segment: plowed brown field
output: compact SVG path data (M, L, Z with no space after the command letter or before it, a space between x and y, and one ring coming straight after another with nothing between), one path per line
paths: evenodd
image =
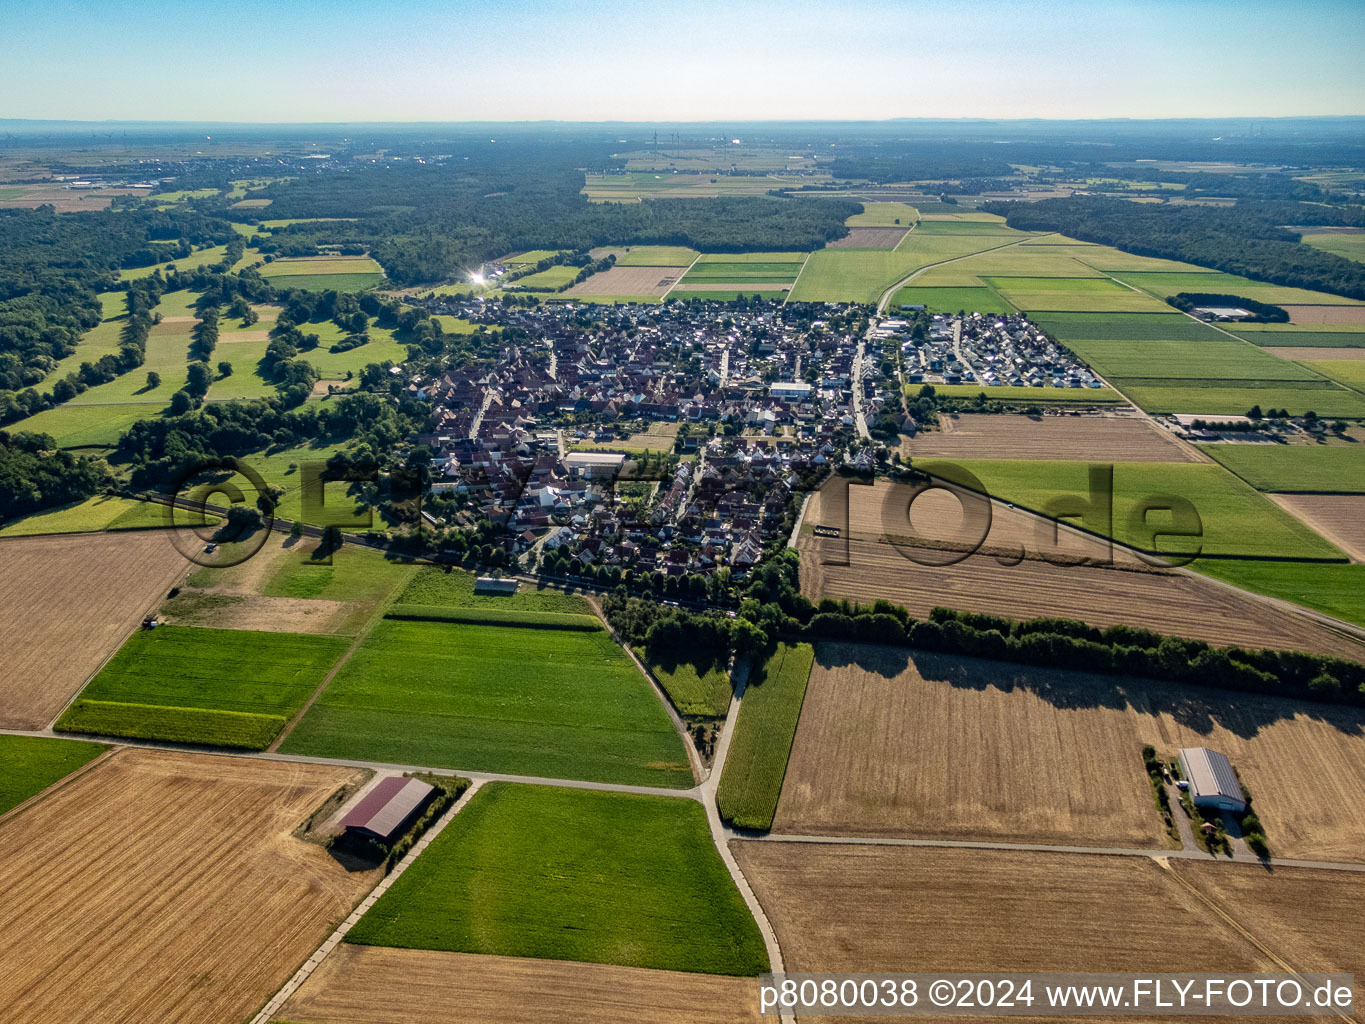
M922 432L903 443L911 457L955 459L1046 459L1108 462L1175 462L1208 461L1194 450L1144 418L1108 416L1047 416L963 414L941 417L941 430Z
M757 985L754 980L590 964L341 944L282 1009L277 1019L315 1024L572 1024L729 1024L763 1019L757 1014Z
M661 296L684 275L686 267L617 266L593 275L562 293L566 298L578 295L593 296Z
M144 615L155 609L160 599L190 565L160 531L37 537L0 541L0 651L4 652L3 684L0 688L0 727L26 729L45 728L93 672L115 651Z
M766 841L737 841L730 845L776 932L788 971L1019 972L1065 971L1154 973L1211 970L1233 973L1275 969L1275 963L1234 930L1212 919L1204 904L1147 858L875 846L835 846ZM802 1016L799 1020L842 1022L885 1018Z
M1115 677L1035 668L870 645L820 644L807 691L774 825L776 832L823 835L888 836L1159 849L1167 844L1140 758L1144 743L1171 758L1181 746L1208 746L1227 754L1251 792L1275 855L1293 859L1365 861L1365 712L1355 709Z
M352 769L125 749L0 825L0 965L0 1001L6 1019L32 1024L107 1024L112 1021L158 1024L242 1021L259 1009L378 879L378 872L347 873L323 848L292 838L290 832L332 793L356 774Z
M879 480L875 487L850 487L848 523L832 501L828 513L823 503L829 486L811 498L799 540L802 589L809 598L846 598L865 603L884 598L923 618L936 606L1016 617L1058 616L1085 621L1099 627L1126 624L1213 643L1309 651L1365 661L1365 646L1311 619L1238 594L1199 576L1173 572L1134 571L1141 563L1117 550L1114 569L1090 565L1058 565L1038 558L1040 518L995 502L989 532L981 552L949 566L919 564L886 540L896 507L884 502L892 485ZM953 497L934 490L913 503L910 524L932 540L968 536L972 531L956 532L959 514ZM1061 541L1048 556L1106 558L1107 546L1098 539L1063 533ZM852 529L848 539L815 537L808 530L818 524ZM945 503L952 505L951 516L933 515ZM847 549L849 565L824 564L843 559ZM937 560L943 552L930 552L920 557ZM1020 551L1029 556L1010 565ZM926 514L921 523L921 501Z

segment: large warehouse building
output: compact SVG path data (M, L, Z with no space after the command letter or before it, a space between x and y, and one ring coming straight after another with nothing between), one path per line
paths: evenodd
M1179 752L1179 762L1182 774L1188 782L1193 802L1198 807L1208 807L1234 813L1243 813L1247 807L1239 780L1228 759L1223 754L1206 748L1182 748Z
M385 843L392 842L427 803L435 791L434 787L417 779L392 776L383 779L348 813L341 823L348 832L355 832Z

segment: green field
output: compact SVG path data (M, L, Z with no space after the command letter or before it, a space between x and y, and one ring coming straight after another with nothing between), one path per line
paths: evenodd
M1193 565L1200 572L1251 591L1302 605L1365 627L1365 565L1201 559Z
M384 612L388 618L397 620L460 623L482 625L503 625L521 627L596 632L604 630L602 622L595 615L492 607L453 607L424 604L393 603Z
M292 715L299 710L347 648L348 641L340 637L163 626L155 630L135 632L89 684L57 725L58 730L258 748L266 745Z
M1347 446L1259 444L1216 444L1201 446L1205 452L1258 490L1276 492L1365 493L1365 452L1360 445Z
M924 305L929 312L940 313L974 312L993 313L1014 313L1014 308L989 287L921 287L909 286L899 290L892 299L889 310L893 313L903 305Z
M1307 233L1302 236L1301 242L1358 262L1365 262L1365 233L1324 232L1320 233Z
M1305 347L1348 348L1365 347L1365 325L1359 330L1352 330L1349 325L1333 325L1332 329L1319 331L1291 325L1258 325L1264 328L1275 327L1290 328L1282 331L1254 330L1252 325L1241 325L1233 331L1238 337L1260 346L1273 347Z
M1017 308L1024 310L1125 312L1158 312L1165 308L1165 304L1141 292L1134 291L1106 278L1015 277L991 276L982 279Z
M1123 396L1111 389L1071 388L1007 386L987 386L979 384L949 385L936 384L932 387L939 397L961 400L972 400L984 393L988 400L1020 405L1049 404L1084 406L1126 404ZM911 384L907 386L907 393L913 397L923 385Z
M1325 360L1306 362L1305 366L1357 391L1365 392L1365 360Z
M686 267L699 257L699 253L694 249L678 246L634 246L617 251L616 266L647 266Z
M505 258L501 262L511 265L537 263L544 259L554 257L558 251L542 249L540 250L533 250Z
M667 693L680 714L689 716L724 717L728 711L732 694L732 686L727 667L722 661L699 662L681 658L677 652L663 651L652 653L641 647L637 652Z
M572 283L582 268L571 265L555 265L544 270L518 279L507 284L508 289L555 291Z
M0 537L9 537L135 528L139 525L153 526L165 523L164 507L124 498L99 495L84 501L47 510L7 522L0 529Z
M691 800L494 782L486 785L351 930L346 941L364 944L606 964L751 977L769 969L763 937L714 847L701 805Z
M748 253L732 253L702 254L697 259L697 268L714 263L728 264L741 263L756 263L801 264L809 254L805 252L750 252Z
M158 415L159 411L156 407L138 403L105 406L85 405L66 403L9 425L5 429L12 431L28 431L52 435L60 448L75 448L86 447L113 448L121 435L136 421Z
M1219 272L1201 273L1118 273L1118 279L1162 299L1180 292L1231 294L1266 303L1355 305L1358 301L1328 293L1271 284Z
M287 288L304 289L314 291L360 291L380 284L384 279L382 274L353 273L351 274L305 274L297 275L283 274L272 276L269 280L273 287L282 289Z
M1072 523L1138 547L1168 554L1191 554L1199 551L1208 556L1251 558L1344 559L1343 553L1220 465L1192 463L1119 463L1114 463L1113 531L1099 516L1087 522L1071 519ZM1089 490L1088 465L1080 462L1004 460L961 460L954 462L916 461L919 469L973 486L959 471L968 469L991 495L1046 514L1054 500L1087 497ZM1168 494L1191 502L1199 518L1203 534L1192 537L1159 535L1155 546L1132 516L1141 502ZM1171 525L1171 513L1152 511L1147 518L1150 529Z
M1365 418L1365 397L1354 391L1332 385L1319 387L1310 382L1288 382L1272 383L1249 381L1243 386L1233 386L1230 381L1218 386L1203 387L1196 381L1147 383L1128 380L1119 385L1130 399L1148 412L1213 416L1243 415L1255 404L1263 409L1282 408L1295 417L1311 410L1322 417Z
M870 202L864 202L862 212L849 217L845 223L850 227L880 227L909 226L919 221L919 212L912 206L899 202Z
M226 245L206 248L193 252L189 257L145 267L119 270L119 281L125 281L149 277L159 269L165 274L169 268L174 267L182 271L190 271L222 262L226 254Z
M695 265L683 278L679 287L699 283L732 283L741 284L747 281L779 283L793 281L801 268L801 262L782 263L749 261L728 263L714 262Z
M1205 342L1228 341L1227 335L1192 318L1176 313L1153 313L1143 314L1121 313L1040 313L1031 317L1041 328L1067 344L1074 340L1129 341L1167 340L1172 341Z
M658 698L625 653L605 633L387 619L377 625L284 743L290 752L540 776L681 787L693 785L685 751Z
M523 583L514 595L475 594L474 589L476 576L461 570L442 566L423 566L418 568L398 600L407 604L478 608L506 608L530 611L558 612L585 615L593 614L591 605L582 597L550 588Z
M417 568L413 563L387 559L382 551L355 545L345 545L331 556L331 564L321 564L308 553L292 550L264 586L263 596L301 599L334 600L373 604L388 598L411 580ZM202 585L195 582L197 574L190 578L191 585Z
M683 300L699 299L704 301L731 302L740 298L751 299L755 296L762 300L777 301L785 300L789 290L768 290L739 286L734 289L716 290L688 290L678 289L669 293L668 298Z
M720 816L741 828L771 829L814 657L814 649L808 644L780 644L773 656L752 674L741 702L738 719L716 795Z
M1072 341L1067 343L1074 353L1121 388L1125 379L1157 380L1170 379L1186 379L1196 382L1228 380L1285 381L1313 382L1326 387L1322 376L1297 363L1276 357L1253 345L1233 340L1202 342L1154 340L1135 344L1124 341Z
M875 303L887 289L912 272L936 262L975 252L1000 242L996 239L977 236L916 237L919 232L912 232L897 250L825 249L812 252L790 296L793 301L837 301Z
M107 748L99 744L47 738L0 735L0 782L0 815L34 796L103 753Z

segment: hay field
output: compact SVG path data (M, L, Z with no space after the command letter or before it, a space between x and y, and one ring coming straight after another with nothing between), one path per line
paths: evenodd
M1184 573L1136 571L1133 557L1115 553L1116 569L1084 564L1054 564L1039 558L1038 525L1047 530L1047 520L995 504L989 533L982 550L953 565L926 565L909 560L885 538L883 503L903 512L903 505L890 498L891 484L880 480L874 488L852 487L848 523L831 495L830 511L825 511L826 490L812 497L798 542L803 592L814 601L826 596L869 603L880 598L905 606L913 616L924 617L937 605L1024 619L1049 615L1078 619L1099 627L1126 624L1213 643L1309 651L1365 661L1365 647L1315 622L1230 591L1200 577ZM925 524L918 517L921 500L930 512L956 500L932 491L914 502L911 524L931 540L969 536L955 521L931 516ZM1062 541L1048 552L1055 560L1105 557L1103 543L1064 534ZM846 540L818 538L807 531L817 523L853 530ZM847 549L850 565L824 564L843 560ZM1019 551L1031 556L1018 561Z
M787 971L1024 972L1059 971L1158 973L1201 970L1240 973L1275 969L1274 962L1240 935L1211 916L1203 902L1150 859L1002 851L865 846L812 845L767 841L736 841L730 846L774 927ZM879 1018L831 1017L834 1022ZM801 1022L826 1019L802 1015Z
M590 296L662 296L679 280L685 271L685 267L637 266L617 266L594 275L562 293L563 297Z
M1357 325L1365 324L1365 305L1308 305L1280 304L1290 315L1291 322L1297 324L1338 325L1342 324ZM1340 302L1348 302L1352 300L1341 299Z
M1272 494L1271 499L1343 550L1356 562L1365 562L1365 495Z
M5 651L5 685L0 690L0 728L36 729L46 726L62 709L68 700L118 647L189 565L159 530L71 537L49 536L0 541L0 647Z
M321 1024L541 1024L545 1021L581 1024L736 1024L760 1021L753 980L605 965L341 944L286 1004L276 1019Z
M773 825L776 833L937 838L1156 849L1170 845L1155 807L1132 724L1106 704L1125 692L1110 679L1076 673L1051 673L1013 665L870 645L820 644Z
M941 417L939 431L920 433L905 443L911 457L952 458L1052 459L1105 462L1116 461L1184 462L1201 461L1196 452L1147 420L1134 417L1041 417L971 414Z
M312 952L378 878L377 872L348 873L321 848L289 835L328 796L359 773L349 769L125 749L0 825L0 841L8 852L0 871L0 963L0 1002L14 1019L33 1024L90 1024L135 1019L141 1024L198 1024L212 1020L243 1020L256 1010Z
M1359 910L1365 903L1365 874L1298 868L1280 868L1271 876L1257 866L1207 863L1184 860L1171 862L1174 877L1188 883L1248 929L1298 972L1352 972L1356 977L1356 1006L1365 998L1365 947Z
M1144 743L1172 758L1181 746L1209 746L1228 755L1251 791L1277 857L1365 861L1365 713L1356 709L1128 678L1030 667L888 647L822 643L813 670L775 821L775 831L790 833L959 839L1136 848L1168 845L1139 758Z

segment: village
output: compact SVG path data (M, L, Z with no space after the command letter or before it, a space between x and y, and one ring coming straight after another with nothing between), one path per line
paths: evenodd
M454 497L461 512L455 526L490 519L512 534L515 553L531 552L543 563L563 561L666 576L708 575L723 567L742 575L789 535L800 498L835 465L873 459L857 423L889 399L876 382L855 372L868 313L859 306L758 304L745 308L710 302L580 307L571 304L513 305L494 300L433 297L421 302L432 312L498 328L530 341L505 344L494 365L456 365L435 378L414 377L407 388L434 408L430 432L417 439L431 450L432 495Z
M903 347L905 380L912 384L980 384L986 386L1081 388L1101 389L1104 383L1080 360L1052 340L1024 316L974 313L954 317L935 315L927 340L906 342ZM886 331L901 326L900 321L888 321L881 325Z

